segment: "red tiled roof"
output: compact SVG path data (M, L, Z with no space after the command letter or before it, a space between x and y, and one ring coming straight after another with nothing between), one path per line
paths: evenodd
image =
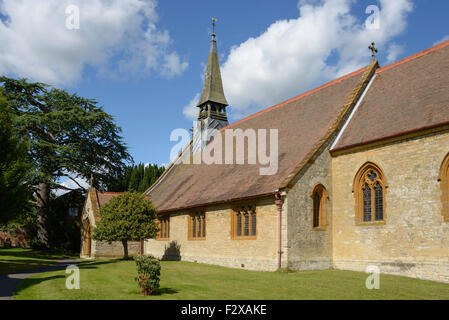
M348 98L358 84L366 67L355 72L312 90L232 124L225 128L239 129L278 129L279 140L278 149L279 158L277 174L270 176L263 176L259 174L259 165L216 165L176 164L170 167L156 185L149 189L148 194L155 205L161 212L230 201L272 194L298 165L327 133L329 129L341 113Z
M449 40L429 49L377 70L375 79L366 95L333 150L340 150L408 133L449 123Z
M97 191L97 195L100 209L104 204L105 204L111 200L112 198L120 195L124 193L122 192L107 192Z

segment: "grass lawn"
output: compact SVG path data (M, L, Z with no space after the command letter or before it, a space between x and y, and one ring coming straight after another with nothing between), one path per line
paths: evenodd
M257 272L184 262L162 262L161 287L157 295L146 297L140 295L137 283L134 279L136 275L136 267L134 261L111 260L96 260L80 263L80 290L69 290L65 288L66 275L64 271L49 272L26 279L20 283L13 299L170 299L265 299L449 299L449 285L445 284L402 277L380 275L380 290L369 290L365 288L365 281L368 275L364 273L332 270L287 273L275 272Z
M0 249L0 274L6 274L25 270L34 269L52 265L57 263L53 259L60 259L73 258L67 255L52 253L48 251L38 251L30 249L14 248L9 249Z

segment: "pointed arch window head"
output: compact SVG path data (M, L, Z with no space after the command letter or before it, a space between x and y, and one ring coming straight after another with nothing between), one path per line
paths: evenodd
M364 225L369 224L385 224L385 200L387 185L385 176L380 167L373 163L368 162L359 169L354 181L354 189L353 189L355 200L355 213L356 224Z
M327 224L327 206L328 194L325 188L322 184L318 184L318 185L314 187L311 194L312 202L312 229L318 231L322 231L326 230Z
M444 223L445 222L449 222L449 153L448 153L443 161L442 165L441 166L439 179L440 183L441 191L442 213Z

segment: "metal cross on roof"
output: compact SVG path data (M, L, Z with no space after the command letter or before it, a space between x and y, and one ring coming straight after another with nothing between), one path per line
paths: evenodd
M372 43L368 48L372 53L372 58L374 61L376 53L378 53L378 49L376 47L375 49L375 44L373 41Z

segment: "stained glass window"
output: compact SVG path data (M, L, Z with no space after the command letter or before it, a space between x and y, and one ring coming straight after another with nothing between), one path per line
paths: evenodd
M385 195L387 188L384 175L381 169L375 163L368 162L360 169L356 177L355 182L356 184L354 194L356 201L356 220L359 222L385 222Z
M369 185L367 184L365 184L365 186L363 190L363 217L364 221L371 221L371 190Z
M375 188L375 220L378 221L382 221L383 219L383 190L382 186L378 183Z
M377 174L373 171L372 170L368 176L369 180L370 179L373 183L377 177Z

